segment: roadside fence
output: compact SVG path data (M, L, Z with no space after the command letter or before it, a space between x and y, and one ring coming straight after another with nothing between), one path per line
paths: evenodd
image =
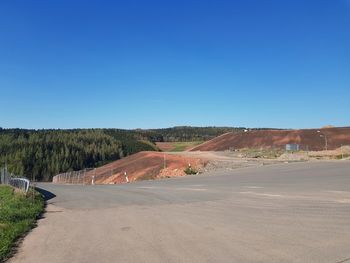
M26 178L18 176L15 175L9 172L6 167L4 168L0 168L0 184L9 185L10 185L21 190L25 192L28 192L30 184L30 181Z
M99 168L96 172L96 168L88 168L81 170L75 171L71 171L55 175L52 180L53 183L60 184L70 184L91 185L98 184L104 182L110 178L114 175L119 175L119 177L113 181L120 183L128 183L129 179L125 170L125 168L116 168L114 169L110 167L105 167L103 168ZM129 168L129 171L133 171L133 168Z
M59 174L55 175L52 180L53 183L62 184L91 184L91 176L87 176L95 169L93 168L87 168L82 170L76 171L72 171Z

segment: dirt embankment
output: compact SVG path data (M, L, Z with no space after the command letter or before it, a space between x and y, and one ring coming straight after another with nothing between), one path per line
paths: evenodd
M342 145L350 145L350 127L344 127L340 128L307 129L301 130L262 130L242 132L228 133L211 140L191 149L191 151L221 151L248 148L284 148L286 144L299 144L302 150L311 150L315 151L324 150L326 145L329 150L338 148Z
M125 172L129 181L153 179L165 177L181 176L185 175L184 170L189 164L196 169L201 169L209 162L205 159L187 157L157 152L141 152L130 156L95 169L87 173L85 180L87 182L91 182L92 176L94 176L96 184L122 183L126 182Z

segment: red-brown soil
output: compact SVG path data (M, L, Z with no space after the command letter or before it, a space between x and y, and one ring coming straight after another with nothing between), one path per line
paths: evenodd
M328 145L328 149L330 150L338 148L342 145L350 145L350 127L342 127L340 128L305 129L301 130L260 130L243 132L227 133L204 143L191 149L191 151L221 151L246 148L273 148L271 147L280 148L284 148L286 144L299 144L302 150L312 150L316 151L325 149L325 138L319 135L324 135L327 137ZM320 129L320 133L316 132Z
M194 169L199 169L207 164L207 160L203 159L186 157L178 155L174 155L157 152L140 152L138 153L100 167L87 173L85 179L85 183L91 183L92 176L95 175L95 184L126 183L125 172L126 172L130 182L140 180L154 179L164 177L182 176L185 175L184 169L190 164ZM165 162L166 168L164 171L164 155L165 157Z

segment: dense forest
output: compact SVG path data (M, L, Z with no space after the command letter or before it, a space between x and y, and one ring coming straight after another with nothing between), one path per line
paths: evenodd
M112 136L102 130L42 130L0 129L0 166L7 165L9 171L18 175L24 175L30 178L34 177L38 180L49 181L56 174L71 170L78 170L86 168L96 167L134 153L145 150L158 150L155 146L150 143L137 140L134 137L127 134L117 133Z
M147 129L125 130L109 129L104 131L108 131L110 135L122 133L127 133L131 136L140 140L145 140L153 142L178 142L201 141L205 141L213 138L225 133L230 132L237 132L242 131L246 128L241 127L237 128L229 127L202 127L180 126L175 127L159 129Z
M132 130L137 138L147 140L154 142L181 142L200 141L204 141L212 139L216 137L225 133L232 132L242 132L248 128L242 127L203 127L181 126L177 126L177 127L158 129L140 130L142 129ZM270 129L272 128L253 128L252 130L263 130Z
M142 130L142 129L131 130L113 129L90 129L52 130L0 129L0 167L6 165L11 172L20 175L24 175L30 178L34 176L38 180L49 181L56 174L72 170L97 167L110 162L140 151L157 151L158 149L153 143L167 141L172 142L177 141L181 142L186 141L204 141L210 139L227 132L240 132L245 128L215 127L190 127L184 126L171 128Z
M153 138L148 138L153 141L174 142L202 141L205 141L216 137L222 134L229 132L238 132L246 129L242 127L235 128L231 127L199 127L181 126L176 127L160 129L149 130L149 132L156 134L156 140L153 140Z

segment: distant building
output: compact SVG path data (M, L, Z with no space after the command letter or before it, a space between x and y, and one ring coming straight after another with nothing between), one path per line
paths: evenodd
M286 151L299 151L299 144L286 144L285 149L286 147Z

